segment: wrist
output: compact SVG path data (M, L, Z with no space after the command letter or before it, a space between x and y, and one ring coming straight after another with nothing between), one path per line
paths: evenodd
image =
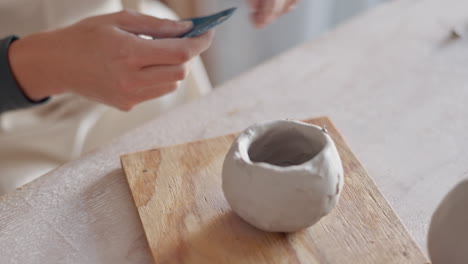
M19 86L22 91L27 98L34 102L40 101L50 96L61 93L57 88L53 81L48 77L51 73L47 72L49 67L47 59L47 45L42 34L48 34L46 33L39 33L14 41L10 46L8 50L8 57L11 71Z

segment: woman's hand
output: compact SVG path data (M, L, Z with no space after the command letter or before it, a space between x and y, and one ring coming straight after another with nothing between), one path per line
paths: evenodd
M269 24L276 19L282 15L292 10L297 4L300 0L248 0L249 3L253 11L252 16L252 21L256 27L261 28Z
M67 92L73 92L115 107L127 111L140 102L161 96L176 89L178 81L184 79L188 74L187 62L207 49L212 41L212 31L196 38L175 38L190 30L193 25L189 22L181 22L159 19L130 11L121 12L89 18L68 27L49 32L35 34L16 41L10 46L9 55L11 67L16 78L26 95L33 100L38 100L51 95ZM138 34L153 36L155 40L141 39Z

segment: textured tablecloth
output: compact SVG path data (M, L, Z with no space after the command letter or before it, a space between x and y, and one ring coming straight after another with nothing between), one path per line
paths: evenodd
M99 149L61 167L13 193L0 198L0 263L150 263L151 258L138 216L119 162L119 154L200 139L241 130L256 121L284 118L307 118L324 115L330 116L419 244L425 249L426 234L431 215L441 198L458 182L468 176L468 103L468 39L458 38L450 32L454 26L462 36L468 22L468 2L461 0L401 0L388 3L342 26L318 40L309 42L288 52L224 85L208 96L170 112Z

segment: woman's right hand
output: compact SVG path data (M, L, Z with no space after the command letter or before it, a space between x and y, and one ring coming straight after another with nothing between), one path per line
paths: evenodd
M187 62L207 49L212 42L213 31L194 38L175 38L192 29L192 22L180 22L156 18L131 11L122 11L117 13L88 18L68 27L48 32L34 34L14 42L9 48L9 59L13 73L24 92L32 100L40 100L45 97L66 92L73 92L115 107L127 111L138 103L167 94L177 88L177 83L186 77L188 72ZM153 40L140 38L139 33L157 38Z
M252 11L251 19L253 23L256 27L261 28L271 23L278 18L294 9L300 0L247 0L251 7Z

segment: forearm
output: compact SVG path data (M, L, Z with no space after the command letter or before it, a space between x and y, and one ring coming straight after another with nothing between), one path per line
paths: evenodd
M18 37L11 36L0 40L0 113L8 111L17 109L26 108L32 106L45 102L48 98L43 99L38 101L34 101L29 98L22 90L14 75L14 73L11 66L9 53L11 45Z
M187 76L187 63L209 47L213 36L211 32L192 38L177 38L193 28L192 22L181 22L161 19L131 11L121 12L91 17L69 26L51 31L33 34L17 41L4 50L3 57L5 81L9 80L8 86L2 87L6 95L12 89L15 93L15 99L3 99L5 106L1 106L3 111L31 105L36 100L41 101L44 97L71 92L127 111L138 103L155 98L174 91L178 86L178 82ZM155 40L142 39L137 35L146 35L155 38ZM18 105L20 94L23 101Z

